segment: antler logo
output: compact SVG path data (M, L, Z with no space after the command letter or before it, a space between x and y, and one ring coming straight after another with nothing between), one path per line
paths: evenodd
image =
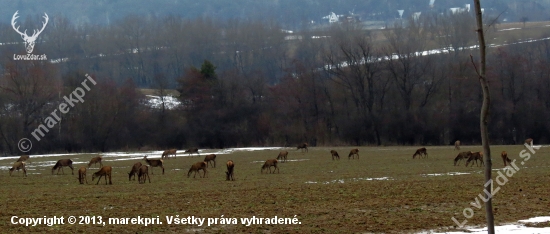
M34 48L35 42L40 33L44 30L49 20L49 18L47 14L45 12L45 16L42 17L46 20L43 24L42 29L38 30L34 29L33 32L32 36L28 36L26 32L28 31L26 29L23 33L19 31L19 26L15 26L16 23L15 20L20 17L17 15L19 11L16 11L12 18L11 24L14 30L21 35L22 39L24 40L27 53L32 53Z

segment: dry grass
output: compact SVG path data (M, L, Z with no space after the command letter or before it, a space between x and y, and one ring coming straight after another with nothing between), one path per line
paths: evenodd
M55 157L31 158L28 177L24 178L21 171L10 178L7 169L0 177L0 214L3 218L0 229L7 233L23 232L90 233L108 232L125 233L193 232L220 233L314 233L413 232L432 229L443 231L451 229L454 224L451 220L453 216L460 221L464 220L462 213L482 190L483 176L481 167L453 166L453 160L458 152L452 150L454 146L442 147L428 147L429 159L411 159L416 147L359 147L360 160L348 160L346 156L337 161L332 161L330 151L335 148L341 155L350 151L351 147L320 148L312 147L307 154L289 148L288 163L279 163L281 174L260 174L260 167L266 159L275 158L281 150L244 151L217 155L218 167L208 169L207 178L187 178L187 172L192 164L203 159L211 150L202 151L200 156L170 158L165 161L166 174L162 176L160 168L152 168L151 183L140 184L136 181L128 181L128 173L135 160L112 161L118 157L104 157L104 165L113 166L113 185L108 185L102 180L99 184L79 185L76 169L96 154ZM550 182L548 148L542 148L501 188L494 198L493 204L498 210L495 215L497 224L549 214L548 186ZM66 216L102 216L105 221L109 218L132 217L159 217L164 224L145 227L141 225L64 225L28 227L10 224L10 218L14 215L21 217ZM218 218L223 214L225 218L272 217L293 217L297 215L301 225L214 225L209 227L192 225L167 225L164 217L176 215L209 218ZM65 175L51 175L51 166L39 166L61 158L72 158L75 163L75 175L70 175L70 169L64 168ZM493 168L501 168L500 151L506 150L512 160L519 160L520 146L493 146ZM482 225L485 221L484 209L473 208L475 216L468 220L468 225ZM225 181L225 162L230 159L235 162L235 181ZM425 176L427 173L467 172L472 174L462 175ZM4 167L10 166L13 160L0 160L0 165ZM366 178L391 177L392 180L366 180ZM480 147L464 146L462 150L480 150ZM91 184L91 174L98 169L94 166L87 173Z

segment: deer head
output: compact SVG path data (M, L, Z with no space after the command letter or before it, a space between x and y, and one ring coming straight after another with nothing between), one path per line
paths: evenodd
M19 31L19 26L15 26L16 23L15 20L20 17L17 15L19 11L16 11L12 18L11 24L14 30L21 35L21 36L24 41L27 53L32 53L32 52L34 48L35 42L40 33L44 30L49 20L49 18L47 14L45 12L45 16L42 17L46 20L43 24L42 29L38 30L34 29L33 32L32 36L28 36L26 33L26 29L23 33Z

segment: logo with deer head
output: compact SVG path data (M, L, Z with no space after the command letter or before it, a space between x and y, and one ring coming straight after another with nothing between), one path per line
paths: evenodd
M17 33L21 35L22 39L24 40L25 46L27 53L32 53L34 48L36 39L45 28L49 20L48 14L44 13L46 15L42 17L46 20L43 23L42 29L38 30L34 29L33 32L32 36L27 35L27 29L23 32L19 31L19 26L16 27L16 19L19 18L18 13L18 11L16 11L12 18L11 23L11 24L13 28Z

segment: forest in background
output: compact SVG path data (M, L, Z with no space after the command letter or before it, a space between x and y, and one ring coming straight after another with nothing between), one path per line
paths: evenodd
M60 0L43 1L27 0L0 0L0 17L0 22L9 23L14 12L19 10L23 17L39 15L46 12L50 15L59 15L70 19L72 23L79 27L83 27L87 25L109 25L125 18L130 15L137 15L147 20L163 18L169 15L188 19L207 18L218 20L238 19L242 21L272 21L288 30L301 30L312 25L328 24L328 20L321 18L333 12L339 15L344 15L352 13L360 17L362 21L392 21L400 16L396 10L404 10L404 18L411 16L414 12L433 13L446 13L451 8L463 7L467 4L473 5L472 0L435 0L433 6L429 6L430 0L361 0L264 0L260 1L248 0L203 0L199 1L189 0L165 0L147 1L125 0L100 0L94 1L74 0L70 1ZM532 21L549 20L548 11L550 7L550 0L483 0L483 6L486 14L497 15L501 14L501 20L516 22L525 17Z
M79 27L66 17L51 16L47 30L41 35L33 53L47 55L50 61L13 61L13 54L25 54L22 43L0 45L0 152L11 155L19 154L16 143L23 137L31 138L31 133L47 120L53 110L90 74L97 82L86 95L83 103L78 103L59 119L39 142L34 142L31 153L56 152L108 151L128 149L203 148L220 148L240 146L296 146L300 141L315 145L446 145L460 139L464 144L480 144L479 119L481 92L470 56L471 50L460 50L476 43L473 16L467 13L442 15L425 13L418 19L409 18L384 30L366 30L353 23L335 24L325 30L306 30L291 34L286 33L281 25L272 21L219 20L212 18L189 19L173 16L151 19L132 14L108 26L90 25ZM488 73L493 99L490 127L492 144L516 144L531 136L538 143L548 142L550 99L549 66L550 44L547 40L490 48ZM139 88L153 88L161 98L171 89L178 89L182 105L174 109L150 107ZM22 41L9 24L0 24L0 33L2 42ZM501 40L511 43L528 37L526 28ZM424 56L418 52L436 48L451 48L451 52ZM41 25L38 14L35 19L19 20L24 29ZM497 24L486 27L490 38L500 36ZM535 28L540 38L549 38L548 28Z

